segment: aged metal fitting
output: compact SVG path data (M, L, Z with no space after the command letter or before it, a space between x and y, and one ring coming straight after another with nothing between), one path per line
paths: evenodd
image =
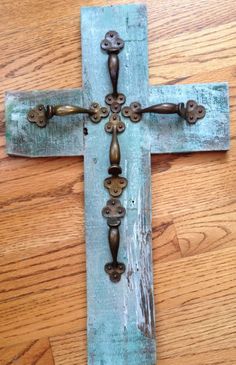
M108 236L109 245L112 257L112 262L107 263L104 268L109 275L111 281L116 282L120 281L122 273L126 272L125 271L125 265L117 261L117 259L119 248L120 240L119 227L121 223L120 219L124 217L125 213L125 208L123 207L118 199L111 199L107 201L107 205L103 208L102 212L103 216L107 219L107 223L109 227Z
M38 105L34 108L30 109L27 115L28 121L32 123L36 123L38 127L45 127L50 119L54 116L65 116L74 114L87 113L90 119L93 123L97 123L101 121L101 119L107 117L109 113L108 109L105 107L100 107L98 103L92 103L89 109L83 108L78 106L68 105L48 105L46 106L42 105Z
M177 114L186 120L190 124L194 124L200 119L204 118L206 111L203 105L198 105L194 100L189 100L186 105L186 108L183 103L176 104L170 103L157 104L146 108L142 108L140 103L136 102L131 103L129 107L124 107L122 110L122 116L130 118L131 121L136 123L140 121L143 113L147 113L170 114Z
M123 49L124 45L124 41L120 38L118 33L115 31L110 31L106 33L105 38L101 43L101 48L108 53L108 68L113 89L112 93L107 95L105 99L106 103L111 107L111 112L118 113L121 109L121 105L125 103L125 95L118 93L117 88L119 73L119 62L118 53Z

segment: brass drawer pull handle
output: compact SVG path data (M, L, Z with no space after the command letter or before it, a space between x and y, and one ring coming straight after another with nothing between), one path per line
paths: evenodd
M189 100L186 104L186 108L184 103L175 104L171 103L166 103L153 105L145 108L142 108L140 103L136 102L131 103L129 107L123 107L122 112L123 116L129 117L131 121L136 122L140 121L143 113L147 113L170 114L177 114L186 120L190 124L194 124L200 119L204 118L206 111L204 106L198 104L193 100Z
M120 219L124 217L125 213L125 208L123 207L118 199L111 199L107 201L107 205L103 208L102 213L105 218L107 218L107 223L109 227L108 236L109 245L112 258L112 262L108 262L105 266L105 270L109 275L111 281L116 282L120 281L121 276L125 271L125 267L124 263L120 263L117 259L119 248L120 240L119 227L121 223Z
M122 174L122 169L120 165L121 154L120 151L120 147L117 135L125 130L125 124L123 123L118 115L114 113L110 116L109 121L105 126L105 131L110 134L112 134L112 140L111 140L109 156L110 160L110 167L108 168L108 172L111 176L104 180L104 186L108 189L111 196L116 197L120 196L123 190L127 185L127 179L118 175Z
M78 106L70 105L38 105L34 108L30 109L27 115L28 121L32 123L36 123L38 127L45 127L50 119L54 116L64 116L83 113L88 114L92 122L97 123L103 118L108 116L108 109L105 107L100 107L98 103L93 103L90 107L90 109L83 108Z
M122 103L123 105L126 99L124 94L118 93L117 87L118 83L119 71L119 62L118 53L123 49L124 45L124 41L120 38L118 33L115 31L110 31L106 33L105 38L101 43L101 48L108 53L108 68L111 81L113 89L112 93L107 95L105 98L106 103L110 106L112 112L116 113L120 112Z

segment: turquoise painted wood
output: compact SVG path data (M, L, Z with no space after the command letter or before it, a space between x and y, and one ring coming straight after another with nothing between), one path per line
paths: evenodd
M211 83L209 84L179 85L169 86L154 86L149 88L149 104L168 102L178 103L180 100L184 102L190 99L195 99L200 104L204 105L206 109L206 114L205 118L194 125L189 125L176 115L159 115L152 114L148 116L148 121L150 129L151 149L151 153L171 153L222 150L229 150L229 106L228 87L227 83Z
M87 324L88 348L88 365L156 365L155 317L153 298L151 228L150 153L183 152L217 150L227 150L229 146L229 124L228 93L226 84L214 84L171 86L148 86L147 26L146 7L142 5L81 8L81 24L83 67L83 89L62 91L23 93L7 93L6 101L7 150L9 154L33 157L42 156L57 156L84 155L85 187L85 205L88 315ZM40 129L26 121L26 113L28 108L38 103L58 104L60 102L89 106L92 100L104 105L104 97L111 89L107 66L107 56L100 49L100 42L108 30L117 30L125 43L125 48L120 54L120 67L119 90L127 96L127 105L136 100L141 102L143 106L163 102L181 102L191 98L203 103L207 109L207 117L195 125L189 126L180 118L173 115L169 116L146 115L140 123L135 124L126 119L126 131L119 136L121 150L123 175L130 181L121 198L122 204L126 209L127 213L120 226L120 242L119 261L125 262L127 270L118 284L112 283L104 271L104 264L111 259L108 245L106 220L101 216L101 211L109 197L103 186L109 164L109 149L111 136L104 132L105 120L96 125L91 123L86 116L77 116L53 119L47 128ZM83 136L83 127L87 128L88 134Z

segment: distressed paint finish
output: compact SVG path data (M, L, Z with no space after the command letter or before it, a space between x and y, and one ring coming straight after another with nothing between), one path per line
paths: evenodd
M88 306L88 350L89 364L104 365L112 364L121 365L152 365L156 364L155 334L151 248L150 158L150 149L147 125L141 123L136 125L125 119L126 129L119 137L121 152L121 166L123 171L122 175L127 178L129 182L120 199L126 210L126 214L120 226L120 240L119 261L125 263L127 269L118 284L112 283L104 272L104 264L111 260L108 246L106 221L100 214L108 198L108 194L103 187L103 181L107 176L107 169L109 165L109 147L111 136L103 131L106 120L98 126L87 123L88 134L85 138L85 153L84 157L85 171L85 198ZM145 6L130 6L95 8L86 8L82 10L82 22L81 26L84 82L86 92L85 97L85 104L94 99L101 103L107 93L111 91L111 86L107 66L107 55L100 51L100 42L108 30L116 30L125 42L124 50L119 54L120 62L119 90L127 96L127 104L137 97L137 91L142 90L140 97L142 102L146 103L148 99L147 29Z
M156 349L153 298L151 235L150 153L203 151L228 148L229 128L227 86L223 84L193 85L149 87L148 81L147 28L146 9L144 5L126 5L124 6L82 8L81 14L82 18L81 26L83 65L83 90L73 90L55 92L12 93L7 95L6 103L7 137L8 153L33 157L42 156L55 156L84 155L85 187L85 205L88 313L87 327L88 339L88 365L156 365ZM118 284L112 283L104 271L104 264L111 259L107 236L108 230L105 219L101 216L101 211L109 197L107 190L103 186L103 181L107 176L107 169L109 165L109 148L111 136L104 132L105 120L96 125L91 123L86 116L69 116L63 119L58 117L51 120L45 129L40 129L26 121L26 110L39 102L52 104L69 103L87 106L94 100L104 106L104 97L111 89L107 65L107 57L100 49L100 42L108 30L116 30L125 42L124 50L120 54L120 75L118 89L127 96L126 106L135 100L140 101L144 106L162 102L181 102L191 98L206 105L208 113L206 119L191 127L177 116L145 115L141 123L135 124L123 118L126 125L126 131L119 136L123 174L129 182L121 197L121 201L127 212L120 227L120 242L119 261L125 262L127 270ZM88 131L88 135L83 135L84 125Z

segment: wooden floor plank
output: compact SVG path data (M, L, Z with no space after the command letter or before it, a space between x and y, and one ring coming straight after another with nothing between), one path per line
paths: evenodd
M0 364L3 365L45 365L55 365L54 360L49 340L47 338L32 341L31 342L23 343L17 345L4 348L0 348Z
M87 363L86 342L86 333L85 329L80 331L75 331L67 333L62 335L51 337L50 340L51 345L55 362L55 365L68 365L66 364L74 365L84 365Z

